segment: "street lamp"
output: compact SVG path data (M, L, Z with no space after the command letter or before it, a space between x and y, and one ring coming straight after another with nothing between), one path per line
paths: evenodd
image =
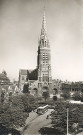
M68 116L69 108L67 108L67 135L69 135L68 130Z

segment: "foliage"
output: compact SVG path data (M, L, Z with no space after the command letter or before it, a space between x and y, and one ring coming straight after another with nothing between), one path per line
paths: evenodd
M66 133L67 127L67 108L69 108L68 118L69 120L68 119L69 128L69 132L75 132L75 128L73 128L74 123L75 124L78 124L79 128L82 124L83 126L83 108L82 110L83 106L83 105L79 105L73 104L75 105L71 104L68 104L64 103L66 104L60 103L56 103L55 110L52 114L52 123L54 124L54 128L59 131Z
M73 96L73 99L77 101L80 100L81 100L81 96L79 92L75 92Z
M4 70L3 69L2 73L7 76L7 72Z
M34 96L37 97L38 97L38 89L36 88L33 89L35 92Z
M61 96L66 100L70 98L70 92L66 90L63 90Z
M43 92L42 96L44 97L46 103L46 99L49 97L49 93L50 92L47 91Z
M19 131L15 129L11 129L13 128L9 129L8 129L0 125L0 135L21 135L20 131Z
M37 99L39 103L41 103L43 98L38 96Z
M37 91L37 88L34 88L35 91Z
M26 112L30 112L32 109L35 103L35 99L34 96L33 96L29 94L24 94L22 95L21 96L22 101L23 103L25 113Z
M41 135L64 135L64 133L59 132L59 131L52 127L44 127L39 130L39 131Z
M26 82L23 87L23 93L29 93L29 84L30 83Z
M83 102L83 93L81 96L81 102Z
M5 94L2 90L1 95L1 103L4 103L5 98Z
M43 89L48 90L48 86L43 86Z
M0 125L8 129L14 128L13 129L20 127L18 126L21 126L25 124L26 117L27 119L27 115L24 111L24 108L22 100L20 96L16 96L12 98L12 103L10 104L8 103L0 104Z
M53 96L53 100L56 101L57 101L57 96Z
M81 91L83 94L83 89Z
M12 102L12 92L10 92L9 95L9 102Z
M9 93L9 100L6 101L8 102L4 102L4 91L1 92L3 92L1 96L1 100L2 102L0 104L0 127L2 130L3 133L3 126L5 130L6 129L5 131L9 133L9 131L13 129L17 129L17 128L25 125L26 118L28 117L28 114L31 110L32 112L33 107L35 103L35 99L34 96L33 96L28 93L20 95L12 95L12 93Z
M55 88L53 89L55 93L55 96L58 92L59 91Z

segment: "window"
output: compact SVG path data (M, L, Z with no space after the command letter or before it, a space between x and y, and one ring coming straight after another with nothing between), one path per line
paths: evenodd
M46 46L46 40L45 42L45 48Z
M44 40L42 38L42 44L44 44Z

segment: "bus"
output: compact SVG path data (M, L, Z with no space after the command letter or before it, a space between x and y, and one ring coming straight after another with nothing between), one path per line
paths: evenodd
M46 106L41 106L37 108L37 113L41 115L48 111L48 105L44 105Z

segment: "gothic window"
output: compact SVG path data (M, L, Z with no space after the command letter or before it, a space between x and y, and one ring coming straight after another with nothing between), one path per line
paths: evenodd
M39 81L41 81L41 77L39 77Z
M46 40L45 42L45 48L46 46Z
M45 57L45 55L43 55L43 60Z
M44 40L42 38L42 44L44 44Z
M43 53L43 56L45 56L45 53Z

